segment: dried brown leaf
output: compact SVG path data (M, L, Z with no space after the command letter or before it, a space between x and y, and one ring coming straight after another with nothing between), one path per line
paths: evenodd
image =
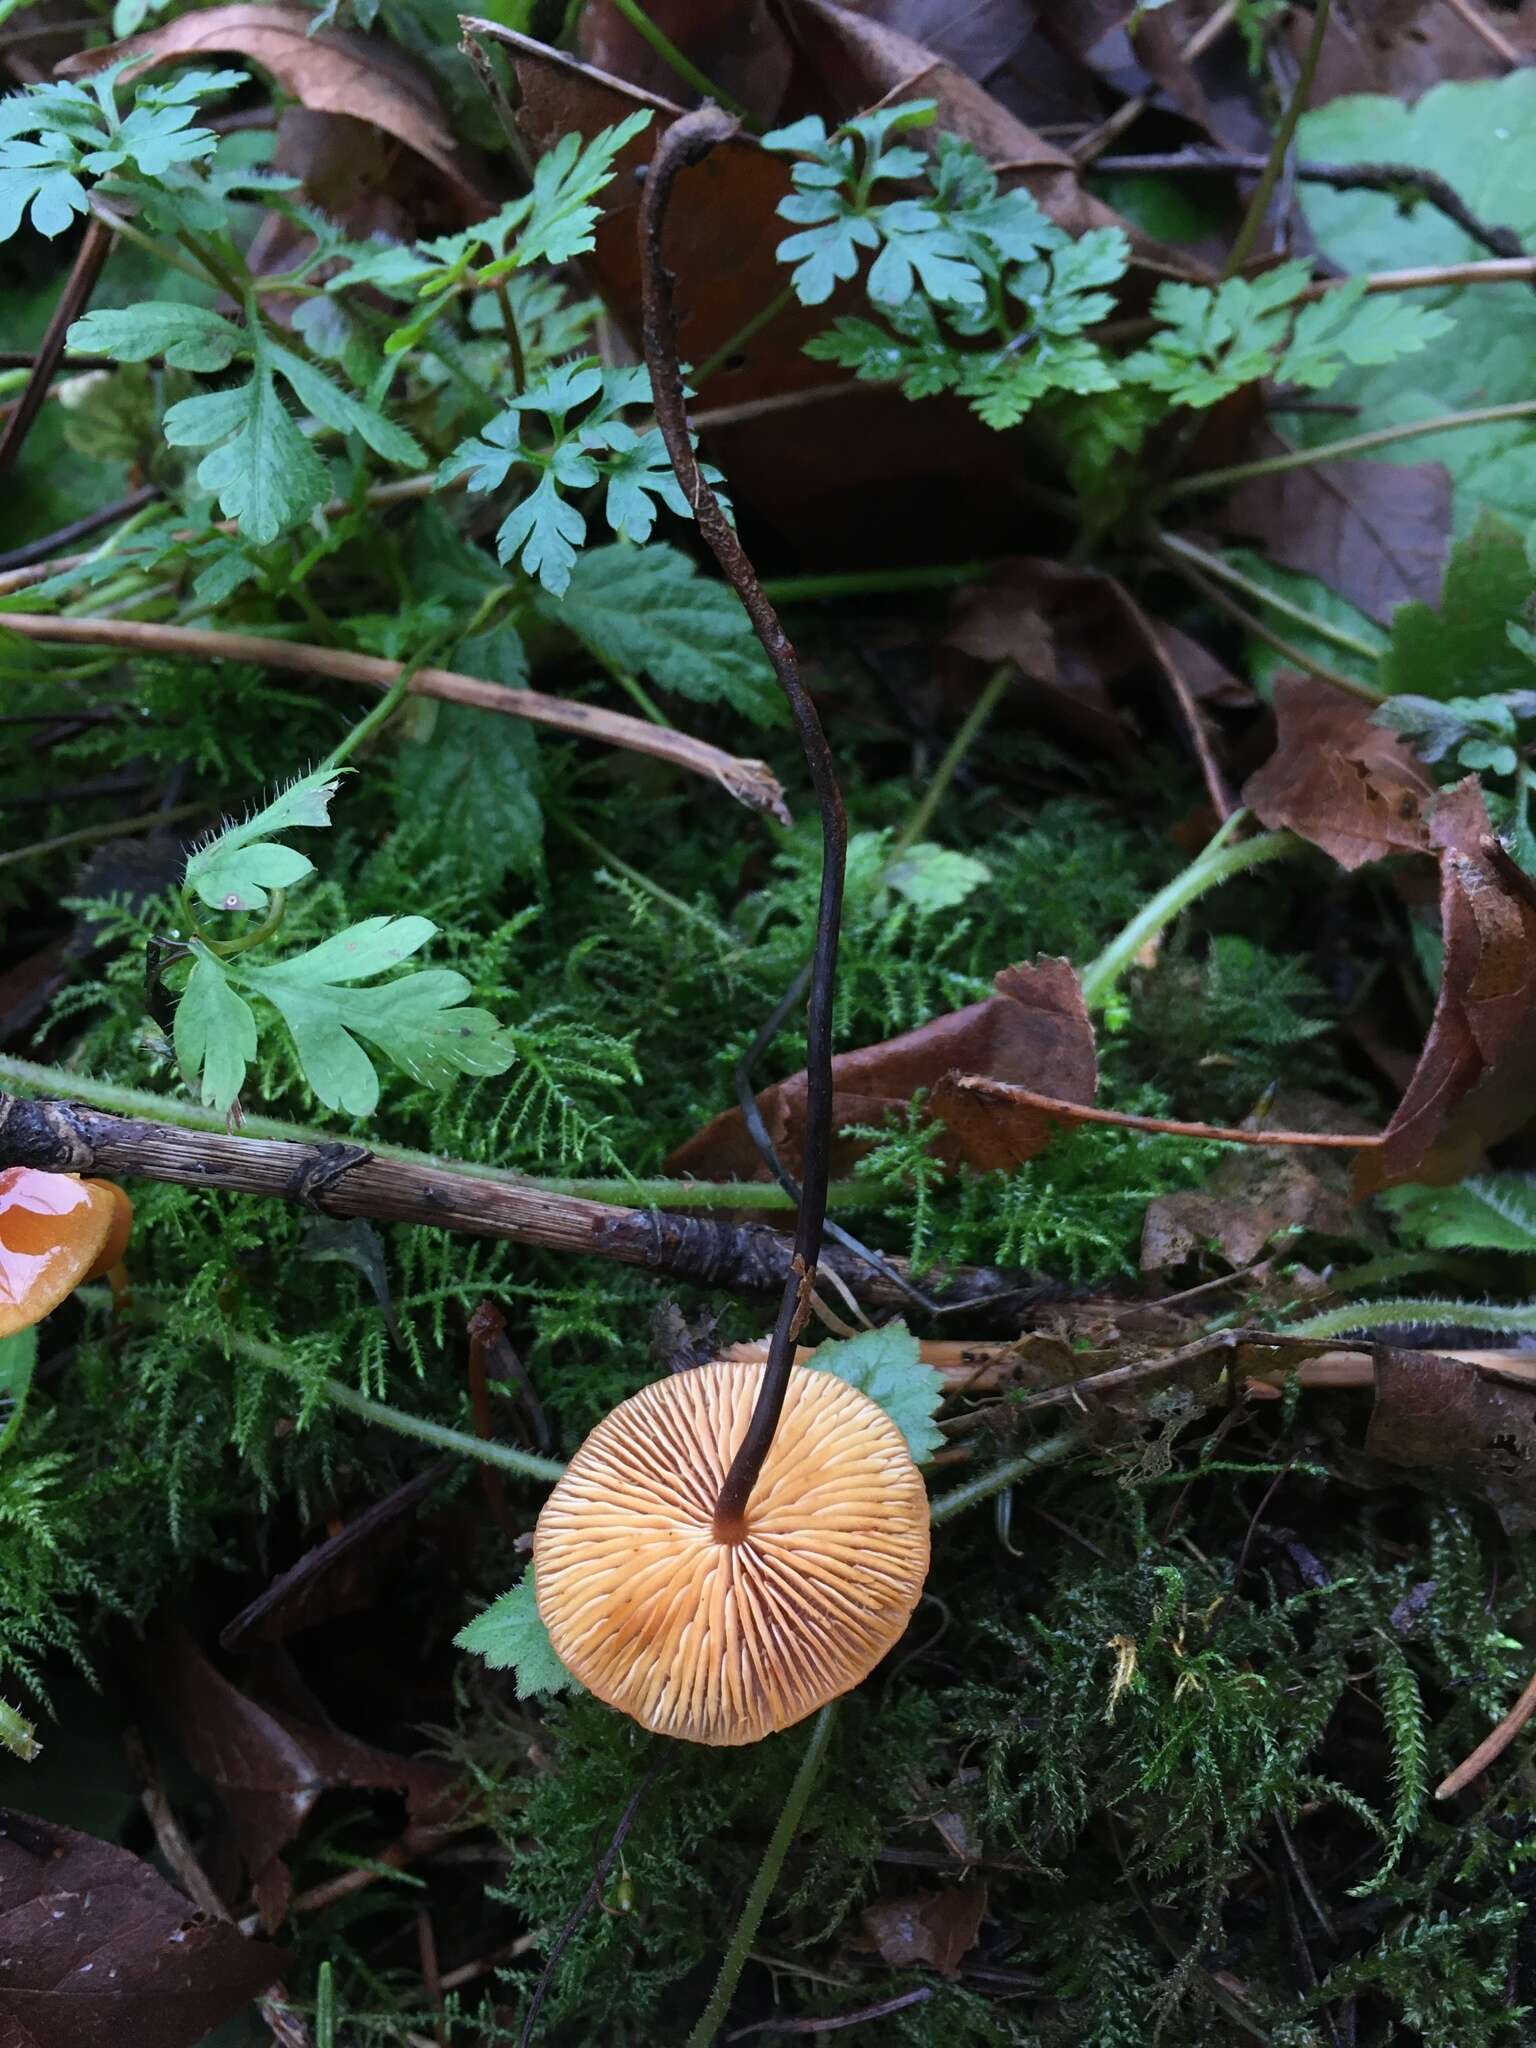
M1248 480L1229 499L1221 517L1224 529L1262 542L1270 558L1282 566L1316 578L1383 623L1397 605L1411 598L1438 606L1451 531L1451 488L1448 474L1441 463L1393 464L1361 460L1317 465Z
M888 1041L840 1055L834 1061L833 1125L878 1124L889 1114L904 1111L916 1091L928 1090L927 1108L945 1128L935 1156L983 1170L1014 1165L1042 1150L1056 1129L1049 1115L1024 1106L989 1103L957 1086L960 1075L981 1073L1075 1102L1091 1102L1098 1082L1094 1037L1074 971L1066 960L1048 958L998 974L995 995ZM667 1170L704 1178L762 1178L766 1173L739 1109L721 1113L672 1155ZM794 1173L800 1170L805 1136L806 1078L804 1071L759 1093L757 1104L781 1160ZM834 1169L845 1172L868 1148L868 1141L841 1139L834 1146Z
M1141 1252L1141 1267L1148 1272L1175 1266L1214 1243L1232 1268L1249 1267L1273 1240L1303 1229L1336 1236L1352 1236L1357 1229L1346 1176L1336 1157L1319 1151L1238 1151L1220 1163L1204 1189L1180 1191L1155 1197L1145 1213Z
M1463 1177L1487 1145L1521 1128L1536 1109L1536 892L1494 838L1479 785L1471 777L1441 795L1428 818L1428 836L1441 861L1440 902L1444 963L1434 1014L1414 1075L1387 1127L1383 1146L1361 1154L1356 1167L1356 1191L1366 1193L1416 1180L1442 1185Z
M231 1923L209 1920L144 1862L114 1844L24 1814L0 1811L0 2042L7 2048L195 2048L275 1979L286 1961L279 1949L243 1938Z
M1349 870L1392 853L1429 851L1425 812L1434 787L1402 738L1373 723L1370 705L1337 687L1312 677L1285 675L1276 680L1274 699L1279 732L1274 755L1244 786L1243 800L1269 828L1287 827L1328 853Z
M177 1729L191 1765L216 1787L225 1805L267 1925L275 1924L286 1905L289 1877L280 1856L324 1791L349 1786L401 1791L411 1821L429 1825L448 1820L455 1808L452 1774L440 1765L374 1748L329 1727L306 1722L285 1711L259 1704L236 1688L211 1665L184 1631L172 1628L157 1642L149 1673Z
M794 64L794 54L788 37L769 0L646 0L649 20L710 80L768 126L779 118ZM610 0L587 0L578 25L578 45L585 61L662 97L696 102L676 72Z
M867 1942L891 1968L905 1969L921 1963L929 1964L945 1977L957 1977L963 1959L975 1945L987 1905L986 1885L979 1882L933 1892L915 1893L892 1899L882 1899L862 1913L862 1924Z
M1375 1400L1364 1446L1369 1454L1391 1464L1434 1469L1461 1486L1488 1499L1511 1534L1536 1526L1536 1388L1511 1384L1460 1360L1417 1351L1379 1350L1375 1359Z

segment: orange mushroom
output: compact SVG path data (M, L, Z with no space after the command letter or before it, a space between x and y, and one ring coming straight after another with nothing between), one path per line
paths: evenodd
M721 1361L656 1382L616 1407L585 1440L544 1505L533 1545L537 1605L556 1653L595 1696L657 1732L718 1747L752 1742L802 1719L860 1682L899 1639L922 1592L929 1562L929 1511L925 1488L899 1429L871 1399L829 1373L795 1367L779 1424L734 1540L717 1532L716 1507L722 1481L746 1432L764 1372L759 1364Z
M133 1213L130 1199L113 1183L21 1167L0 1169L0 1338L39 1322L82 1283L119 1268L129 1237Z

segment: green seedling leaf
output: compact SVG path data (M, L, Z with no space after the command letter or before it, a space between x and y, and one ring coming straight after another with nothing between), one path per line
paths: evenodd
M29 1394L36 1362L38 1343L36 1326L29 1326L0 1340L0 1456L4 1455L19 1430Z
M204 1105L226 1114L236 1102L249 1065L256 1055L258 1039L255 1019L248 1003L232 987L223 963L199 941L193 941L193 967L177 1007L173 1027L173 1044L182 1072Z
M185 303L149 301L121 310L98 309L87 313L69 327L68 346L77 353L104 355L117 362L136 363L161 355L169 366L200 372L214 372L226 368L242 350L243 330L217 313Z
M1448 1188L1409 1186L1387 1191L1377 1198L1393 1215L1400 1236L1433 1249L1486 1250L1527 1254L1536 1253L1536 1175L1507 1171L1478 1176Z
M296 850L272 843L278 834L299 827L322 828L330 826L329 805L344 771L323 767L295 780L269 805L241 823L228 827L188 859L184 881L211 908L228 911L252 911L266 908L269 888L287 888L314 870L312 861Z
M943 1399L944 1385L941 1374L921 1362L918 1340L898 1321L848 1340L823 1344L808 1361L812 1369L830 1372L875 1401L901 1430L915 1462L922 1464L946 1441L932 1421Z
M425 739L409 742L401 750L399 774L401 824L419 827L428 837L443 838L443 820L452 819L452 850L483 890L495 890L508 872L533 877L541 868L543 836L537 740L524 722L471 706L440 703Z
M978 859L925 841L911 846L899 861L886 870L884 879L888 886L921 911L930 913L958 907L979 887L991 879L991 871Z
M531 1565L520 1582L456 1634L455 1645L481 1656L492 1670L514 1669L517 1698L585 1691L556 1654L536 1606L534 1572Z
M1441 701L1528 688L1532 675L1529 659L1509 636L1508 625L1530 600L1533 579L1522 534L1492 513L1483 515L1473 532L1455 544L1447 565L1442 599L1438 609L1417 601L1400 605L1392 616L1390 644L1381 664L1380 685L1392 694L1408 693Z
M229 964L235 979L273 1004L287 1026L308 1085L326 1107L362 1117L378 1105L379 1083L376 1068L358 1040L366 1040L414 1079L440 1091L458 1074L487 1075L505 1071L515 1057L493 1016L483 1010L460 1007L471 988L464 976L446 969L425 970L367 988L350 985L398 965L432 937L437 927L425 918L377 916L363 921L293 958L273 965L258 965L247 955Z

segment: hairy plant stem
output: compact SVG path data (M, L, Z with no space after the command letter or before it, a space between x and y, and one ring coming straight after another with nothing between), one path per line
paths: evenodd
M1250 814L1244 809L1232 815L1192 863L1153 896L1080 975L1084 1003L1091 1010L1104 1008L1122 974L1128 969L1141 949L1205 892L1247 868L1267 860L1286 857L1306 851L1305 843L1290 831L1278 831L1231 843L1233 834Z
M589 1201L651 1208L786 1211L794 1206L778 1187L768 1182L700 1182L668 1178L630 1179L595 1177L521 1176L472 1161L445 1161L439 1156L402 1147L375 1144L368 1149L374 1158L483 1180L503 1186ZM0 1055L0 1083L41 1096L82 1102L111 1113L222 1136L228 1134L225 1116L199 1105L12 1057ZM240 1125L243 1135L319 1148L338 1142L333 1131L250 1114ZM829 1185L829 1204L843 1209L878 1208L888 1205L890 1192L878 1184L847 1180Z
M821 1708L813 1721L806 1747L738 1920L708 2004L688 2038L687 2048L712 2048L728 2011L771 1895L825 1759L838 1709L835 1701Z
M1260 584L1220 557L1178 535L1158 530L1156 536L1159 552L1193 565L1213 577L1222 579L1252 600L1276 612L1341 649L1375 664L1380 658L1380 649Z
M613 7L685 84L707 101L713 101L750 127L759 127L744 106L705 75L650 18L638 0L612 0Z
M1067 1428L1037 1442L1025 1453L1000 1463L971 1481L940 1495L931 1502L930 1519L933 1526L939 1526L1049 1465L1061 1462L1083 1446L1083 1437L1077 1428Z
M932 774L923 793L890 848L886 864L887 870L895 866L911 847L920 841L962 762L1016 676L1018 666L1010 659L993 670Z
M1341 1306L1282 1326L1281 1335L1306 1338L1328 1338L1390 1326L1428 1326L1495 1330L1508 1333L1536 1333L1536 1303L1509 1306L1465 1300L1389 1298Z
M1316 0L1312 28L1294 89L1274 133L1268 155L1248 207L1221 274L1224 280L1236 274L1250 257L1269 210L1273 194L1316 75L1331 13L1331 0Z
M737 123L715 107L704 107L671 125L652 158L640 206L639 247L643 294L642 336L657 420L672 466L701 532L746 610L787 701L802 746L821 816L823 859L807 1023L807 1101L803 1175L792 1258L753 1415L717 1498L714 1527L718 1540L735 1542L743 1533L745 1509L774 1436L793 1368L796 1337L810 1310L826 1206L832 1127L832 1048L833 1006L848 827L833 759L812 700L802 684L796 654L693 450L678 357L671 277L662 257L662 234L668 202L678 173L737 132Z
M1369 431L1308 449L1297 450L1179 479L1161 493L1159 503L1214 490L1252 479L1367 453L1397 443L1438 433L1536 418L1536 398L1432 417L1428 419Z

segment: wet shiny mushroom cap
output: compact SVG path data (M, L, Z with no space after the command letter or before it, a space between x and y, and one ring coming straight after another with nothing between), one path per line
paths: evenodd
M132 1213L126 1197L110 1183L20 1167L0 1169L0 1338L39 1322L76 1287L120 1258Z
M929 1511L925 1488L898 1428L875 1403L830 1373L795 1368L780 1423L735 1543L715 1536L715 1498L749 1420L764 1368L756 1363L716 1362L655 1383L616 1407L582 1444L540 1515L534 1547L537 1605L559 1657L589 1691L648 1728L677 1738L719 1746L750 1743L802 1719L861 1681L899 1639L922 1592L929 1562Z

